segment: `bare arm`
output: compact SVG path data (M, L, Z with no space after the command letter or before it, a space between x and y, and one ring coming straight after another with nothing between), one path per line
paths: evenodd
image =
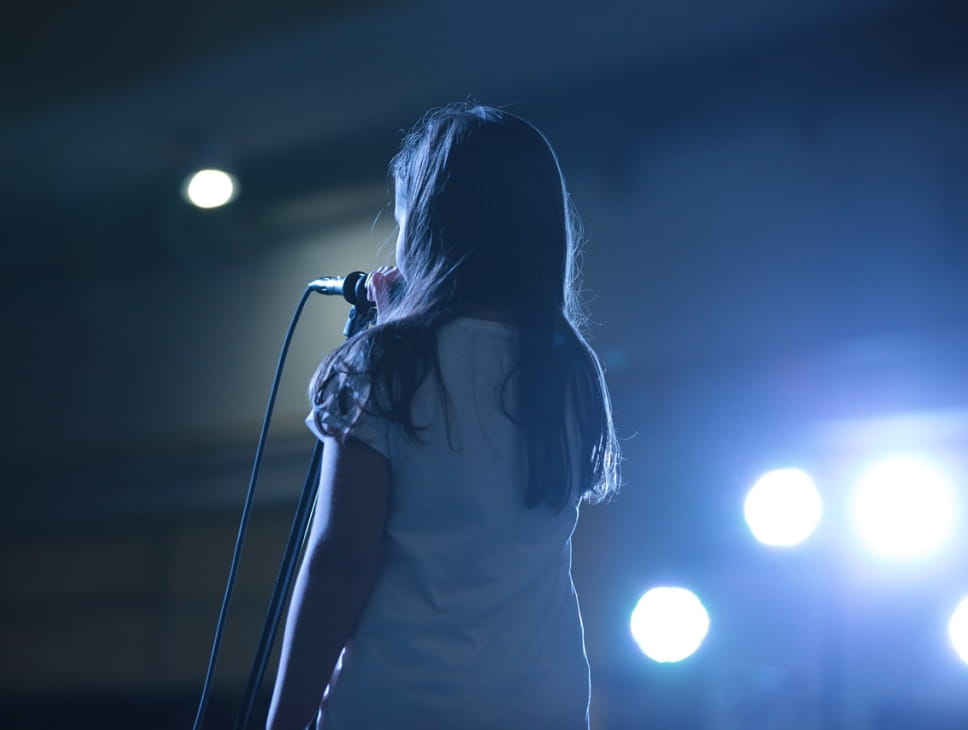
M368 599L381 556L390 484L390 466L385 457L361 442L352 439L341 445L333 438L326 438L315 514L288 610L279 667L267 721L267 730L304 730L314 717L337 661Z

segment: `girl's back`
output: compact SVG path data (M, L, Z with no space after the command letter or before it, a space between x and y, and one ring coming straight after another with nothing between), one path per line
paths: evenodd
M577 518L577 501L560 512L547 508L525 508L522 497L528 481L524 435L501 404L515 398L513 377L508 390L503 390L517 353L517 330L507 324L461 317L442 326L438 339L443 392L434 377L425 378L413 402L413 422L419 429L419 442L409 437L400 425L375 416L363 416L350 433L387 457L392 467L392 482L383 558L370 598L343 656L341 673L331 685L321 727L331 730L346 728L586 728L589 684L578 606L570 573L571 537Z

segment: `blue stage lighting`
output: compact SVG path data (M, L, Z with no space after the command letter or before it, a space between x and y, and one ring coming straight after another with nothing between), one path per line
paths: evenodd
M702 644L709 630L710 620L706 609L694 593L684 588L663 586L654 588L646 592L637 603L631 615L631 633L642 652L654 661L666 663L681 661L694 653Z
M911 558L921 556L938 548L949 534L954 519L954 501L952 488L945 476L932 466L915 458L906 457L891 459L880 463L869 469L860 480L853 501L853 514L859 534L872 549L883 555L896 558Z
M749 491L744 504L744 516L753 535L762 543L773 546L791 546L803 542L814 530L819 522L822 511L822 501L812 479L803 471L796 469L778 469L763 475Z
M968 665L968 597L966 597L960 603L954 612L949 622L949 637L953 647L963 661Z

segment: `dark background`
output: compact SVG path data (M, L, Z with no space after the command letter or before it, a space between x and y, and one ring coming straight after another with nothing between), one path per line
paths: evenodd
M406 128L429 106L473 96L526 116L547 132L557 149L586 232L585 277L594 344L605 358L626 456L624 492L613 505L584 510L573 558L592 665L594 730L629 728L960 728L968 726L968 670L947 643L947 618L968 587L962 531L933 559L899 566L873 560L859 547L846 518L851 481L871 458L901 450L926 452L947 466L963 496L968 425L968 77L967 12L959 1L817 0L513 2L186 3L109 2L5 7L0 48L0 213L3 217L4 444L0 509L0 711L8 728L189 727L197 700L271 373L288 318L307 280L389 262L393 229L385 166ZM298 331L283 385L208 726L228 727L245 677L312 440L302 426L305 383L321 354L338 342L345 306L314 298ZM742 497L763 470L790 465L810 469L825 500L824 521L806 545L784 552L759 547L743 525ZM702 597L713 623L705 645L681 665L657 665L641 655L629 636L628 615L643 590L663 582L687 586ZM216 163L235 171L242 195L227 208L200 212L183 203L178 188L189 170Z

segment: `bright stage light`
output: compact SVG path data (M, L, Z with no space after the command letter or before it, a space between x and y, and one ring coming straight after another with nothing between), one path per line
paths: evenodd
M631 633L642 652L655 661L666 663L680 661L695 653L707 635L710 623L708 613L696 595L687 589L676 587L656 587L646 592L637 603L631 615Z
M233 176L221 170L213 169L203 169L192 174L185 184L184 192L187 199L197 207L208 209L219 207L231 202L237 194L237 185Z
M860 481L854 498L854 516L860 535L875 551L888 556L902 558L915 557L929 552L940 545L947 536L952 524L954 506L951 486L942 474L930 466L913 458L898 458L880 463L869 470Z
M949 637L953 647L963 661L968 665L968 597L964 598L954 612L949 622Z
M779 469L767 473L759 479L749 491L744 504L744 516L753 535L762 543L773 546L791 546L801 543L813 532L820 520L822 509L821 498L811 478L799 469Z

